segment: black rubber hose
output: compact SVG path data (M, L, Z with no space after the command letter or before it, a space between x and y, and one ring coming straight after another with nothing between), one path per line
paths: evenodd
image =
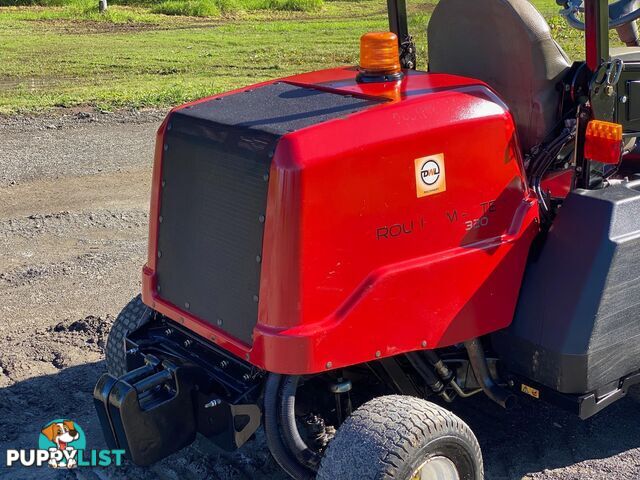
M448 385L452 382L454 378L454 374L444 363L438 356L435 352L431 350L423 351L423 353L432 367L433 367L444 383Z
M286 376L281 386L280 415L280 422L282 437L290 452L303 464L315 472L317 472L320 462L321 456L310 448L308 446L302 438L297 427L295 411L295 400L297 388L300 376Z
M425 363L418 352L411 352L406 354L406 357L411 364L434 393L439 394L443 392L445 387L441 381L429 367Z
M264 404L264 425L267 445L273 457L280 466L288 475L297 480L312 480L313 476L310 472L297 462L287 449L280 434L278 409L279 399L279 393L281 381L281 375L277 374L269 374L265 385Z
M487 396L492 400L500 405L504 408L509 408L515 403L515 397L512 393L496 384L493 380L488 369L484 351L479 339L475 338L464 343L467 350L469 359L472 369L477 381Z

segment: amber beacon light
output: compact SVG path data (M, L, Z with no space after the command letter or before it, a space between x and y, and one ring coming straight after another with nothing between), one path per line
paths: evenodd
M360 68L359 81L367 82L380 81L388 81L399 80L402 76L399 55L398 36L391 32L370 32L363 35L360 40Z

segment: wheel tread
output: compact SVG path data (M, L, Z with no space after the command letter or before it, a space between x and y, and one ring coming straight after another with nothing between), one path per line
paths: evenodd
M139 328L151 319L152 310L143 303L140 295L135 297L125 306L116 319L109 333L106 344L105 353L107 368L108 372L113 375L119 377L123 375L127 372L126 361L126 354L124 341L126 336Z
M434 404L418 398L398 395L391 395L373 399L358 409L346 420L329 446L322 461L318 474L318 480L349 479L385 480L396 479L399 471L410 461L413 454L430 439L440 436L455 435L467 444L472 446L474 458L479 459L479 471L475 478L468 480L481 480L485 477L482 472L482 458L479 445L473 433L465 423L452 413Z

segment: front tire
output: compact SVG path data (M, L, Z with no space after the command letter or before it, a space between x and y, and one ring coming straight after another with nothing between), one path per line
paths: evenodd
M114 376L119 377L127 373L125 342L125 338L131 333L138 329L149 321L152 315L152 310L143 303L140 294L129 302L120 313L116 319L110 331L107 339L105 352L107 371Z
M390 395L376 398L362 405L345 421L330 444L321 463L317 478L321 480L356 480L484 480L483 461L478 442L471 430L463 421L452 413L430 402L409 396Z

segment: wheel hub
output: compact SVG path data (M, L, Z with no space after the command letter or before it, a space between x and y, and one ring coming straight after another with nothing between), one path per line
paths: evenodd
M457 469L455 465L449 458L442 456L435 456L426 461L415 471L410 480L461 480Z

